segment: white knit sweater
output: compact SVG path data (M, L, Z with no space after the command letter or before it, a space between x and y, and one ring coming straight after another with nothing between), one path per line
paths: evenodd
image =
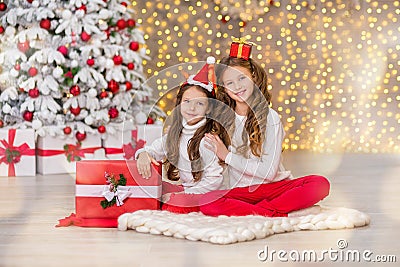
M270 108L267 118L266 138L263 144L261 157L257 157L250 153L250 157L248 158L236 153L236 148L243 144L242 137L242 131L245 131L244 126L247 117L236 114L235 125L235 131L232 140L232 146L229 147L229 152L225 160L228 165L228 170L227 174L229 178L229 184L230 188L239 187L244 187L252 185L261 184L279 181L291 177L290 171L285 171L281 162L282 143L284 136L284 130L278 114L274 110Z
M187 151L187 146L189 141L193 136L196 130L205 124L206 118L194 125L188 125L184 120L183 125L184 126L179 142L179 151L180 155L178 165L181 184L184 188L185 193L191 193L195 194L206 193L213 190L222 189L223 187L223 178L222 174L223 168L219 165L217 155L204 146L204 137L201 141L199 149L201 161L202 159L203 173L201 179L197 182L193 182L193 177L191 171L191 165ZM144 147L136 152L135 158L144 151L148 152L153 158L159 161L166 157L166 150L165 146L167 138L167 135L166 135L156 140L151 144Z

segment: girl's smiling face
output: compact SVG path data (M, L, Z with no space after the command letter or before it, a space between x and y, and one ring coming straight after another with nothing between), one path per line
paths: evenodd
M180 104L180 108L181 114L187 123L187 124L192 125L196 124L204 118L208 110L209 105L207 95L195 86L192 86L185 91L182 96L182 99Z
M249 98L252 94L254 89L254 85L250 71L246 68L239 66L233 66L235 67L230 67L225 70L222 76L222 81L223 85L226 89L227 94L234 100L238 103L245 103Z

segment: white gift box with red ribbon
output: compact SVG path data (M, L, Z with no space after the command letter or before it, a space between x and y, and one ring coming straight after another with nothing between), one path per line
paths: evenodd
M103 145L107 159L113 159L117 160L126 159L133 159L136 151L141 148L146 144L151 144L155 140L161 137L163 132L163 125L138 125L132 130L126 130L123 132L116 135L109 135L107 139L103 140Z
M35 157L35 144L34 129L0 129L0 176L35 176L36 172Z
M106 139L102 141L103 147L104 148L107 159L117 160L126 159L130 159L129 149L133 146L132 142L135 140L133 140L132 131L130 130L126 130L113 135L108 135Z
M146 141L146 144L152 144L153 141L163 136L163 125L153 124L147 124L145 125L138 125L137 128L137 139Z
M76 162L85 159L93 159L96 151L102 149L101 144L101 139L99 134L88 134L84 141L78 142L75 137L69 137L65 138L48 136L42 137L38 137L37 144L37 172L41 174L51 174L76 173Z

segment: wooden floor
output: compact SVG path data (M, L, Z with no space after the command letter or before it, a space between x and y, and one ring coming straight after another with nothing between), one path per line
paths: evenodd
M14 178L0 177L0 267L19 266L39 267L52 266L175 266L302 266L307 264L290 261L282 263L278 260L262 262L257 258L257 252L268 246L268 250L302 251L307 250L320 250L338 249L336 244L338 239L345 239L348 243L347 249L363 251L370 250L375 255L396 255L397 263L375 264L379 266L399 266L400 214L400 155L347 154L343 155L325 155L300 152L285 152L285 165L297 176L315 173L327 176L332 184L330 196L322 202L326 205L354 208L368 213L371 217L371 226L349 230L323 231L307 231L275 235L265 239L229 245L218 245L137 233L133 231L121 232L114 229L100 229L71 227L65 228L55 228L58 219L68 215L74 211L74 177L69 175L58 175ZM365 266L365 262L356 263L334 262L327 258L322 264L331 266L348 265Z

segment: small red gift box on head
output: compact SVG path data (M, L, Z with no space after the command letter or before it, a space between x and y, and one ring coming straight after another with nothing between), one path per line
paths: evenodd
M231 44L230 53L229 57L241 58L245 60L248 60L250 57L251 56L252 44L243 42L234 42Z

